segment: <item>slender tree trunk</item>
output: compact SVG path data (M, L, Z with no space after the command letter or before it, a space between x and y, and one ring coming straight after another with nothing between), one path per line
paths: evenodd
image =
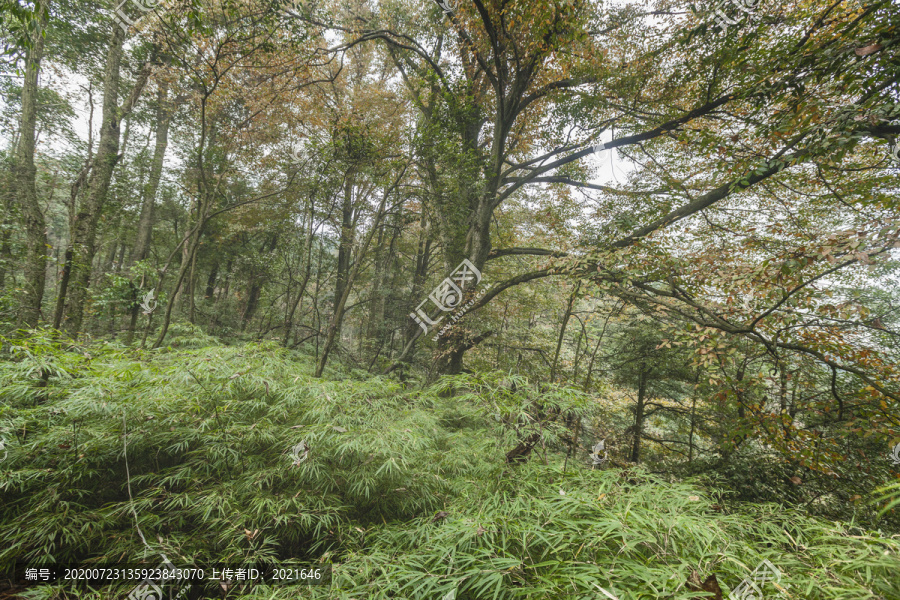
M136 263L147 259L150 251L157 193L161 176L168 139L168 132L172 109L168 102L168 83L163 77L158 82L156 117L155 147L148 180L144 187L140 213L135 239L128 261L129 269ZM131 345L140 310L139 301L140 289L144 284L143 276L138 287L133 284L134 294L125 341L126 345Z
M583 391L587 392L591 382L591 378L596 356L598 352L610 319L614 312L612 309L605 319L604 325L591 356L588 367L587 372L583 386ZM587 339L585 343L587 347Z
M374 262L375 269L372 281L368 315L365 331L359 337L360 347L360 354L365 349L370 349L374 352L379 334L381 330L384 316L384 280L387 269L387 264L390 259L390 250L385 248L385 238L384 225L379 231L376 243ZM393 246L393 236L389 245Z
M388 195L386 190L383 195L371 228L358 252L357 257L343 287L341 297L336 302L332 318L328 330L325 343L315 371L315 377L321 377L341 324L347 300L353 283L357 275L372 239L382 220Z
M580 281L576 286L569 298L561 325L550 373L550 383L556 382L556 377L558 362L564 337L568 322L571 316L575 299L580 289Z
M285 347L288 345L291 333L293 329L293 321L296 311L302 300L306 290L311 274L312 261L311 253L314 234L314 194L310 199L309 213L304 252L306 264L306 269L296 298L291 307L286 319L283 343Z
M583 357L581 350L582 343L585 337L585 331L581 331L577 334L572 380L573 384L578 381L579 369L581 360ZM585 354L587 351L586 347Z
M107 251L107 255L102 267L102 271L108 273L113 270L119 247L119 242L124 228L122 215L124 211L119 211L115 218L115 224L111 227L109 229L114 232L113 238Z
M322 265L324 250L324 245L319 243L319 250L317 258L317 269L315 287L315 293L313 297L314 324L316 332L315 339L316 340L315 351L316 362L318 363L320 352L321 324L321 313L319 307L319 293L321 289L321 283Z
M60 329L63 316L68 286L70 278L73 255L73 250L70 246L66 248L62 270L58 287L58 294L54 313L53 328Z
M162 344L171 321L172 313L187 274L190 269L193 257L198 250L205 225L208 219L208 203L201 201L198 213L199 222L187 235L187 239L183 240L185 246L190 249L187 257L183 257L175 281L173 295L167 303L160 331L152 347L157 348ZM162 277L155 288L157 297L163 282Z
M22 91L22 114L14 169L21 216L26 236L26 246L24 270L24 283L19 316L20 325L33 327L37 325L41 315L41 308L45 287L48 251L45 219L40 207L36 187L36 167L34 163L36 136L36 99L38 91L38 80L44 48L43 27L47 20L48 0L39 0L36 8L40 13L38 29L26 54L26 71Z
M191 324L195 324L195 310L196 306L195 299L195 291L197 280L196 263L199 252L194 252L191 258L191 263L189 281L188 285L189 321Z
M215 285L218 275L219 261L215 260L208 276L205 289L204 300L208 301L213 297L215 289Z
M254 273L251 279L251 286L249 291L247 304L241 320L241 331L244 331L251 321L258 307L259 301L264 284L267 277L267 271L260 273ZM260 252L263 256L274 251L277 244L277 234L273 234L270 245L268 245L268 250L266 241L263 242Z
M411 289L410 308L414 307L422 301L429 267L431 262L431 246L432 242L430 228L426 219L424 210L420 222L421 234L417 245L416 264ZM405 317L407 325L404 338L404 349L397 361L405 360L406 348L410 348L421 331L420 327L412 319Z
M168 133L172 110L168 100L168 84L164 78L160 78L158 85L156 113L156 128L154 154L148 180L144 188L140 214L137 227L137 231L129 261L129 267L135 263L146 259L149 255L152 237L156 199L162 172L165 154L168 142Z
M690 424L691 424L689 436L689 452L688 461L691 465L693 458L693 444L695 429L696 400L696 396L692 397L692 402L690 418Z
M336 318L339 310L343 313L343 307L338 308L341 299L344 295L344 291L348 286L348 279L351 265L352 249L354 238L353 215L353 205L354 173L352 167L348 172L345 181L341 215L342 215L336 277L334 301L332 315L332 323L337 323L336 336L340 336L342 318Z
M631 455L631 462L638 463L640 459L642 433L644 424L645 397L647 372L642 367L639 378L638 398L635 413L634 436Z
M2 225L2 232L0 232L0 290L4 289L6 278L6 274L13 262L10 241L13 227L11 206L14 201L13 194L6 194L7 198Z

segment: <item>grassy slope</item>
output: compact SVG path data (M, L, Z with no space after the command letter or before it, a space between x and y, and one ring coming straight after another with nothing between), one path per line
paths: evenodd
M871 535L851 535L844 525L812 519L774 505L718 505L717 491L652 478L644 472L591 471L583 456L570 460L564 473L558 425L544 426L548 448L525 465L511 468L502 460L517 438L508 425L526 410L530 399L510 392L492 375L459 378L454 384L468 393L448 398L437 389L410 391L389 380L311 379L312 362L270 346L185 348L137 354L110 347L61 348L45 337L4 349L16 360L0 363L0 421L10 454L0 465L0 569L21 558L136 560L162 551L178 565L296 557L301 561L326 560L336 564L331 588L300 589L303 598L439 598L456 588L458 600L489 598L604 598L598 587L624 599L701 597L684 585L694 569L704 578L714 572L726 594L765 558L782 570L786 598L900 599L900 542ZM555 390L541 397L589 417L595 409L590 399L570 390ZM44 587L26 591L25 597L116 597L116 593ZM298 588L259 588L241 598L297 598ZM151 550L140 540L128 496L123 434L125 430L133 506ZM308 459L295 466L288 452L303 439L310 448ZM46 389L35 386L43 369L51 374ZM767 598L778 591L768 582Z

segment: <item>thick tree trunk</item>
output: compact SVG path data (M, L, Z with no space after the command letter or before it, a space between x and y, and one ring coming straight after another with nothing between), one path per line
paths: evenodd
M97 226L105 204L114 169L119 159L120 127L121 112L118 105L118 91L120 79L120 66L123 53L124 33L121 27L113 26L107 58L104 82L103 114L97 153L94 160L94 166L88 181L86 192L76 212L72 238L73 254L68 295L68 304L63 325L73 337L77 337L82 327L95 249Z
M172 110L168 102L168 84L164 79L160 78L157 96L155 147L148 180L144 189L140 214L135 238L128 266L146 259L149 255L151 243L157 192L159 186L168 140L168 133Z
M37 3L40 13L40 26L26 55L26 71L22 91L22 113L15 165L15 180L26 239L26 246L24 270L24 284L19 316L20 326L35 327L40 318L46 278L46 266L48 253L46 225L36 192L36 168L34 162L36 122L36 98L38 90L38 79L44 47L44 40L41 30L46 20L48 5L46 0Z

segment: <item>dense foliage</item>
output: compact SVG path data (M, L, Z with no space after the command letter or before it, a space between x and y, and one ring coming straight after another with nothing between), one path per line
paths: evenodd
M9 439L0 492L0 566L21 559L69 561L133 556L154 561L159 551L179 565L290 560L334 563L332 587L308 589L314 598L438 598L456 588L458 598L596 598L598 585L622 598L694 598L686 585L695 571L733 589L764 558L779 566L790 598L897 598L900 543L894 538L815 518L776 503L747 504L717 486L675 481L639 469L593 469L585 451L570 455L563 415L582 416L592 430L610 417L583 393L560 386L538 391L524 380L499 374L447 378L438 386L415 391L395 382L336 372L332 381L313 379L314 360L267 344L186 348L199 340L183 329L170 348L137 353L107 344L63 347L49 336L6 342L4 349L13 358L0 369L0 393L10 401L0 416ZM529 462L509 465L504 454L533 429L546 433ZM24 597L109 598L110 591L51 586L35 588ZM251 598L295 598L296 588L240 590L230 591ZM305 457L290 454L302 440L308 450ZM51 373L44 387L35 386L43 370Z

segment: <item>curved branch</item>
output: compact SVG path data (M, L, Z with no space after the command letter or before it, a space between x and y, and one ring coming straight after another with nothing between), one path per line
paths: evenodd
M493 249L486 259L488 261L503 257L503 256L518 255L541 256L549 256L559 258L568 256L568 253L537 248L515 247L516 248Z
M473 305L469 312L476 310L487 304L491 300L504 290L528 281L559 274L558 270L553 268L549 268L538 271L523 274L508 280L490 288L480 300Z

